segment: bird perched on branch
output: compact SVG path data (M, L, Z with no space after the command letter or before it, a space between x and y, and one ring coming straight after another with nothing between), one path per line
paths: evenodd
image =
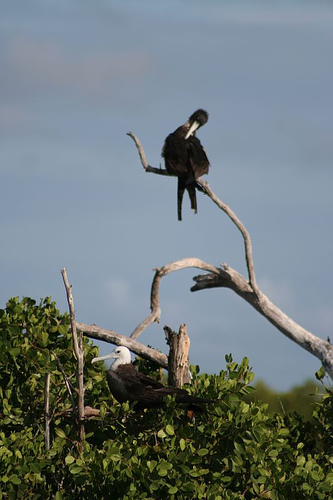
M165 167L169 174L178 177L177 203L178 215L178 220L182 221L182 201L185 188L188 192L192 208L196 214L197 210L196 189L202 190L201 186L197 183L197 179L209 171L209 161L204 149L195 134L197 129L204 125L208 120L208 114L204 109L199 109L192 114L186 123L177 128L173 133L169 134L165 141L162 151L162 156L165 160Z
M214 402L211 400L190 395L186 390L172 387L166 387L159 382L137 371L131 362L131 357L129 349L123 346L118 346L109 355L93 358L92 363L109 359L115 359L107 373L107 378L110 391L118 402L122 403L128 401L135 404L135 409L140 410L148 408L160 407L164 405L164 399L169 395L175 395L175 399L176 403L185 405L188 409L196 411L202 411L201 405Z

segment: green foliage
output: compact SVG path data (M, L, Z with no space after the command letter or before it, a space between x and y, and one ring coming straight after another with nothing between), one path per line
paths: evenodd
M315 407L315 403L321 400L320 387L315 381L309 380L298 386L296 386L287 392L281 393L277 392L269 387L265 382L259 380L255 385L255 391L250 393L245 399L249 402L262 402L268 404L268 409L272 412L283 414L290 412L296 411L307 419L311 418Z
M166 408L136 413L126 404L120 405L114 402L108 391L103 368L90 364L97 350L88 340L84 339L85 363L86 404L101 410L101 417L86 421L86 440L80 448L77 441L77 421L67 413L71 406L59 362L75 388L75 360L72 349L68 315L61 315L50 300L46 299L38 305L32 299L10 299L5 310L0 311L0 375L1 379L0 402L0 499L33 498L77 499L113 498L157 499L161 498L229 500L261 498L280 499L332 499L333 484L332 425L333 396L330 388L316 405L313 420L307 422L297 414L280 415L270 412L267 404L246 401L246 397L252 390L249 385L253 378L246 358L238 365L229 354L226 358L226 369L217 375L199 375L198 368L193 368L193 381L188 390L196 394L219 400L208 408L208 413L197 414L192 421L170 396L166 402ZM46 452L44 443L44 378L46 372L51 372L51 448Z

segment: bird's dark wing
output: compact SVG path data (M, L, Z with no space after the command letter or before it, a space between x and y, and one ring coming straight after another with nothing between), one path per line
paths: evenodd
M184 138L180 137L176 134L177 131L168 136L165 141L164 146L162 150L162 157L164 157L165 161L166 170L172 175L179 176L187 176L188 168L188 150Z
M120 365L115 371L108 370L107 373L108 384L111 392L118 402L122 403L128 401L135 404L135 408L139 410L146 408L151 408L163 406L165 398L169 395L174 395L177 403L186 405L190 409L197 411L202 411L202 406L209 403L213 403L214 401L190 395L186 390L171 387L167 387L145 375L137 371L132 364Z
M156 389L163 388L164 386L163 384L148 376L142 373L137 371L137 375L140 382L140 384L141 384L145 387Z
M152 391L165 387L161 383L137 371L132 364L126 364L124 365L120 365L115 371L107 370L107 376L108 384L111 392L116 399L120 402L131 401L129 402L139 401L143 396L146 391Z
M191 168L194 174L194 181L200 177L205 174L208 174L210 164L205 151L201 144L200 140L195 136L190 136L186 142L188 150L189 161L191 166Z
M142 391L141 396L136 405L136 409L150 408L163 406L165 398L170 395L174 395L177 404L183 404L189 409L199 412L203 410L203 405L211 403L214 403L214 400L206 399L195 396L190 395L186 390L170 387L163 387L158 389L153 389L147 388Z
M204 404L213 403L214 401L210 399L198 397L199 396L194 396L190 394L184 389L177 388L171 387L163 387L163 388L155 390L155 393L161 394L163 398L169 395L175 395L175 399L177 403L182 403L187 404L191 403Z
M165 387L163 384L144 374L140 372L131 364L125 364L119 366L116 371L117 375L122 378L124 384L132 385L139 385L143 387L148 387L156 389Z

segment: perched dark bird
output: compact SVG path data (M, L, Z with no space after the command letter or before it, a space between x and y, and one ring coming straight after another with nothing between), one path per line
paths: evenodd
M91 363L93 363L111 358L115 360L107 372L108 384L111 392L117 401L121 403L128 401L135 404L135 409L138 410L163 406L165 398L169 395L175 395L176 402L180 404L185 404L190 410L199 411L203 411L200 405L212 403L212 400L202 398L190 395L186 390L172 387L166 387L159 382L137 371L131 362L131 357L129 349L123 346L115 347L113 352L105 356L94 358Z
M169 174L178 177L177 205L178 209L178 220L182 220L182 201L185 189L188 191L192 209L197 212L196 188L203 190L196 181L201 176L208 173L209 169L209 161L199 139L195 136L196 130L205 124L208 120L208 114L205 110L199 109L192 114L187 122L179 127L166 138L162 151L162 156L165 160L165 167Z

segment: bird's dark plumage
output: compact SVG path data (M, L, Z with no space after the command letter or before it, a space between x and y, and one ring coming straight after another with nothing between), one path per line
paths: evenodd
M162 153L165 160L165 167L169 174L178 177L177 205L178 207L178 220L182 220L182 202L184 191L187 190L191 201L191 208L197 213L196 187L200 189L197 179L209 171L209 161L200 141L195 135L197 129L205 124L208 120L208 113L201 109L193 113L187 122L178 128L166 138Z
M103 360L110 357L115 358L115 362L107 372L107 378L109 387L111 392L117 401L121 403L128 401L135 404L135 409L140 410L144 408L151 408L163 406L165 398L169 395L175 395L175 399L177 403L186 405L189 409L202 410L201 405L213 402L212 400L202 398L190 395L186 390L172 387L167 387L153 379L137 371L130 361L130 351L125 347L119 345L110 355L99 358L94 358L92 362Z

